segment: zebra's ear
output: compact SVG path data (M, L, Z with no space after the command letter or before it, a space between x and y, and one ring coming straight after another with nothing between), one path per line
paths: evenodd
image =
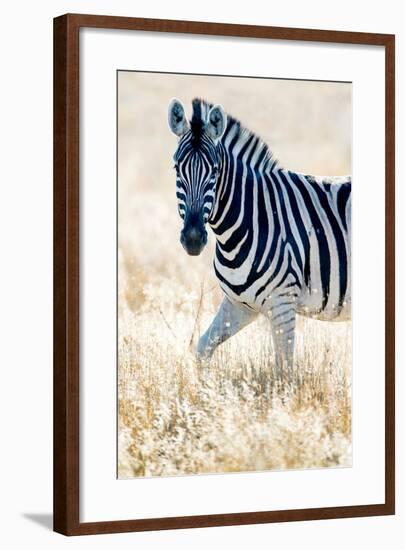
M189 129L189 125L185 115L185 113L182 103L177 99L175 98L171 100L168 109L168 121L169 127L174 134L180 137L186 133Z
M221 105L214 105L209 112L208 116L208 120L206 130L210 137L214 140L219 140L222 136L225 130L226 126L227 118L225 113Z

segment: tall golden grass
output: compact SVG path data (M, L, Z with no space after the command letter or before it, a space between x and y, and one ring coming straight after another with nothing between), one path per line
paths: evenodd
M205 252L198 258L188 257L179 244L180 220L176 212L175 179L170 167L176 143L166 128L166 108L171 97L186 89L188 96L201 95L198 91L211 89L211 97L241 119L248 118L264 139L270 131L256 112L254 103L243 101L249 91L276 109L278 101L288 122L277 134L278 155L283 162L283 151L293 156L294 145L291 136L303 131L302 124L310 124L311 136L318 136L319 147L302 139L303 147L297 148L296 163L314 163L312 173L337 174L350 172L350 87L325 83L290 83L270 81L271 95L263 82L233 79L210 79L206 77L179 77L121 73L119 81L119 192L118 401L119 405L118 470L119 478L301 468L339 467L351 465L351 324L298 319L294 379L290 386L281 386L275 382L273 349L268 319L259 319L218 348L208 366L196 363L192 350L199 336L209 324L223 298L212 269L213 235ZM306 101L310 107L307 118L301 113Z

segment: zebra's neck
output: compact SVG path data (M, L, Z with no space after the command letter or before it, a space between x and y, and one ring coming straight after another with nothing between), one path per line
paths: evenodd
M246 200L246 187L257 186L258 182L265 176L270 178L273 171L279 168L267 145L256 135L243 127L236 119L228 118L227 128L218 146L220 157L220 172L217 185L215 202L212 214L209 222L212 229L220 242L226 240L226 231L238 224L238 221L245 217L245 209L252 207L251 200Z

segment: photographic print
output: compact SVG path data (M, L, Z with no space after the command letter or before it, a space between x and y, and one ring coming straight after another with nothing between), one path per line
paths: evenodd
M351 467L352 455L351 215L352 83L125 71L117 71L117 222L118 434L118 478L125 478L320 468Z
M54 530L65 535L77 535L391 515L395 512L395 36L389 34L72 14L54 18ZM373 315L369 315L370 295L373 299Z

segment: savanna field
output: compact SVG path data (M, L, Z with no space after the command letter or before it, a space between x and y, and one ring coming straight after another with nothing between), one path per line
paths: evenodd
M177 142L167 128L167 105L174 95L187 104L197 95L218 103L266 140L283 166L307 173L327 175L350 174L351 128L351 89L349 84L236 79L119 73L118 132L118 349L118 473L120 478L300 468L342 467L351 465L351 323L330 323L299 318L297 326L295 372L291 386L283 386L275 382L273 350L268 319L260 318L217 349L208 367L196 363L192 350L214 315L223 297L212 268L214 240L209 234L209 244L200 257L188 257L179 242L181 221L177 213L172 156ZM258 113L257 105L267 106Z

